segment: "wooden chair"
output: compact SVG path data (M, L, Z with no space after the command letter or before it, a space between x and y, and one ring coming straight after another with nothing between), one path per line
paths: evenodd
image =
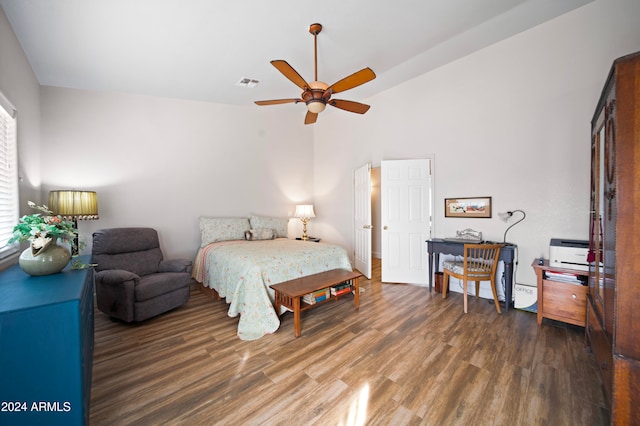
M501 311L497 295L495 274L502 244L464 244L464 261L445 261L443 264L443 298L447 297L449 281L450 276L463 280L464 313L467 313L468 302L467 302L468 280L475 281L475 294L477 299L479 293L480 281L490 281L492 291L495 304L497 310L501 315Z

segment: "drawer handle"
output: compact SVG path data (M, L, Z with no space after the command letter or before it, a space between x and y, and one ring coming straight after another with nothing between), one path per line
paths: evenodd
M576 294L572 294L572 298L575 299L577 299L577 295Z
M607 366L606 362L602 362L601 367L601 369L605 370Z

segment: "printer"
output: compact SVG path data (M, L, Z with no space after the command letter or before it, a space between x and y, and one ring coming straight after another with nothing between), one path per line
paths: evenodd
M589 242L582 240L558 239L553 238L550 242L549 261L549 265L553 267L557 267L573 269L584 271L588 271L589 265L587 258L589 247Z

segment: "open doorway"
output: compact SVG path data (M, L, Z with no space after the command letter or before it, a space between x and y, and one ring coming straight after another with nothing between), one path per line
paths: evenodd
M433 204L432 199L433 192L431 175L432 159L395 160L382 161L380 165L373 167L365 165L355 171L356 190L355 215L356 264L363 274L370 273L372 264L381 265L383 281L427 285L428 281L428 265L425 242L431 234Z
M382 257L381 250L381 232L382 228L380 215L381 209L380 190L381 192L381 169L379 165L371 168L371 216L373 228L372 231L372 258L380 261Z

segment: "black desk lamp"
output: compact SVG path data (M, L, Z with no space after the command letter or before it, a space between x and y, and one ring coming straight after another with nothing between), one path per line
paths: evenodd
M525 211L517 209L519 210L508 211L505 213L500 213L498 214L499 218L505 222L506 222L512 217L515 212L519 212L522 213L523 217L519 219L519 220L512 224L506 229L504 234L503 243L506 243L506 239L507 233L512 227L523 221L526 217Z

